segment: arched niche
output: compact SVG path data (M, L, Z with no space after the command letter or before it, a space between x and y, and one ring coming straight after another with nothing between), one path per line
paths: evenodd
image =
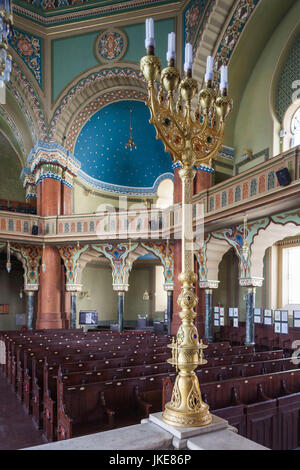
M300 144L297 142L293 142L295 135L292 128L293 122L300 112L300 98L298 98L289 106L284 115L283 122L283 128L285 132L283 139L283 151L289 150L292 147ZM299 91L300 89L300 78L299 80ZM300 115L299 117L299 123L300 121Z
M207 277L206 281L218 281L219 269L219 265L224 255L230 248L230 246L226 240L222 239L217 239L212 236L207 244L206 255Z
M264 270L264 258L266 250L277 242L287 237L292 237L300 234L300 226L296 225L295 223L277 224L271 221L267 228L260 231L254 238L251 248L251 256L250 277L255 279L256 278L263 278Z

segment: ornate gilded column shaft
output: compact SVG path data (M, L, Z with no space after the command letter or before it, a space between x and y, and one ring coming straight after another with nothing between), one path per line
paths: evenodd
M178 303L182 309L179 315L181 319L182 323L177 333L177 341L170 346L172 349L172 358L168 362L172 363L179 369L179 373L176 379L172 394L171 401L167 403L163 415L164 421L171 425L180 426L202 426L210 423L212 419L210 414L208 405L202 401L198 379L194 371L199 364L207 362L203 359L202 352L203 344L198 342L198 333L194 323L195 314L194 309L197 304L198 300L195 294L195 290L194 285L197 280L197 276L194 272L194 258L192 224L192 209L193 181L195 174L191 164L188 164L179 171L182 182L182 272L178 278L183 284L181 293L178 299ZM199 358L199 348L201 352Z

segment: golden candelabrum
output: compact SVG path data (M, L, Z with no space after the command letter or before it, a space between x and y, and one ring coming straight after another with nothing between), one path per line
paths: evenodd
M199 364L205 364L203 349L208 347L200 341L194 321L196 314L194 310L198 302L194 286L197 280L194 270L193 230L191 211L193 191L194 168L203 165L209 167L223 143L225 120L232 107L232 101L227 95L227 88L221 88L219 93L212 87L212 80L206 81L206 86L198 93L198 106L192 111L192 100L196 97L198 90L197 81L192 78L192 67L185 69L185 77L181 80L180 73L176 67L174 57L168 60L168 66L161 71L161 60L154 55L154 45L147 43L147 55L140 60L140 67L148 83L148 99L147 104L151 113L150 121L155 127L157 134L164 144L165 150L170 153L173 161L182 164L179 173L182 183L182 273L178 276L183 286L177 301L182 310L179 314L181 322L176 338L168 347L172 349L172 358L167 361L175 366L179 371L175 381L170 402L166 404L163 414L163 421L174 426L189 427L209 425L212 420L208 405L202 399L198 379L194 371ZM155 83L160 77L161 84L157 94Z

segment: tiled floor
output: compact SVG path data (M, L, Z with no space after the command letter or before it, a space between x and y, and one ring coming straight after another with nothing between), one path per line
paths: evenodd
M23 409L22 405L11 388L1 370L0 372L0 450L15 450L37 445L43 444L46 442L42 435L41 431L37 430L34 426L31 417L27 415Z

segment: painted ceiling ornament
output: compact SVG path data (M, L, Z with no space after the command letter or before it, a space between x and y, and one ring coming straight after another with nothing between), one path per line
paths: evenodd
M95 53L96 57L100 62L109 63L113 62L118 61L123 57L127 49L128 40L126 34L122 30L118 29L110 29L101 32L97 37L95 43Z
M260 0L240 0L237 5L225 32L222 40L219 46L214 64L215 68L215 71L218 71L222 65L229 63L230 59L245 26L252 14Z
M201 0L192 0L188 5L184 12L184 43L190 42L189 43L197 45L197 38L211 10L214 3L213 1Z
M41 39L33 35L14 28L14 32L13 36L9 39L9 43L23 60L31 72L34 76L40 86L42 86L42 48Z

